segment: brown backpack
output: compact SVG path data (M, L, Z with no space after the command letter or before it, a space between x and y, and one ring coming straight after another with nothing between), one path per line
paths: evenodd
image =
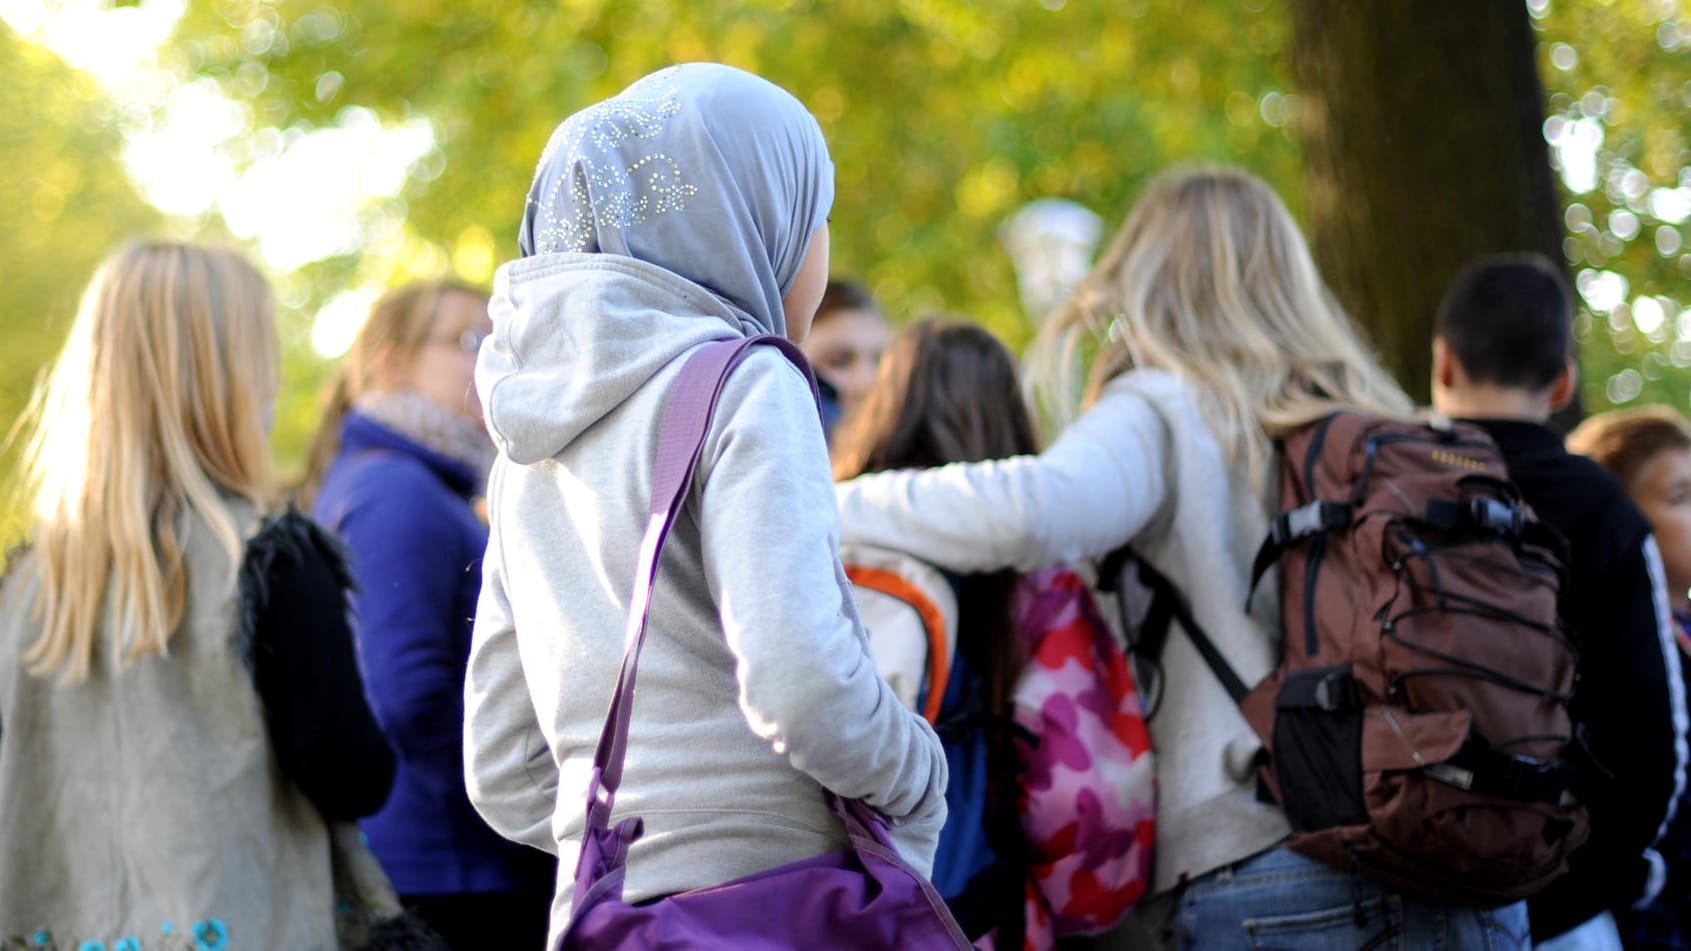
M1567 856L1587 838L1587 813L1576 794L1581 745L1568 712L1577 654L1558 619L1561 538L1538 522L1509 480L1500 453L1485 431L1464 423L1442 428L1342 412L1289 433L1280 440L1282 510L1257 556L1251 587L1278 563L1283 639L1279 667L1252 689L1241 681L1193 619L1182 594L1141 559L1140 578L1155 595L1134 649L1155 656L1171 620L1178 620L1267 747L1260 790L1282 806L1295 832L1286 845L1300 853L1427 899L1492 908L1533 894L1565 869Z

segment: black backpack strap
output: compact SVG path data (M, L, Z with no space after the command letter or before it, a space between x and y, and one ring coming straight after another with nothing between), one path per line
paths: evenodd
M1098 589L1116 596L1120 618L1130 653L1159 664L1173 618L1172 608L1167 597L1153 588L1153 598L1145 618L1137 624L1133 623L1124 600L1120 580L1128 564L1132 562L1140 566L1140 576L1143 582L1145 561L1128 545L1123 545L1105 556L1098 566Z
M1242 702L1250 689L1237 674L1193 616L1187 599L1173 582L1128 546L1122 546L1105 557L1099 567L1099 588L1117 595L1118 604L1121 600L1119 576L1130 560L1135 564L1139 580L1151 593L1152 599L1144 621L1136 626L1129 623L1125 603L1122 607L1123 626L1129 633L1129 644L1135 654L1142 654L1159 663L1173 621L1179 621L1201 657L1236 704Z
M1292 544L1307 537L1345 527L1350 524L1353 516L1353 505L1325 500L1317 500L1303 506L1282 512L1270 521L1269 531L1254 558L1245 607L1247 614L1255 591L1262 578Z
M1564 807L1579 801L1580 782L1576 766L1568 762L1552 763L1532 758L1510 755L1492 747L1480 738L1471 735L1447 760L1423 768L1427 775L1456 787L1502 798Z
M1154 599L1144 619L1136 624L1129 612L1120 583L1126 565L1137 557L1129 545L1124 545L1105 556L1098 565L1096 586L1099 591L1114 595L1131 670L1144 705L1144 718L1150 722L1161 705L1163 681L1161 655L1173 616L1165 599Z
M1480 497L1461 500L1447 499L1430 499L1422 519L1428 524L1445 531L1495 535L1515 545L1529 545L1545 549L1563 565L1569 564L1570 550L1566 538L1549 525L1527 516L1520 503Z
M1496 535L1514 539L1522 538L1526 524L1525 514L1518 503L1482 497L1463 499L1429 499L1423 518L1429 524L1448 531Z

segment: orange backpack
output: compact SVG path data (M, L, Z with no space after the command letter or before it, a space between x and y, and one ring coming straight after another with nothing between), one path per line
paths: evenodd
M846 545L841 547L841 558L865 628L869 632L876 666L902 704L921 713L931 725L936 725L949 681L956 643L958 610L956 595L947 577L935 567L900 552L864 545Z

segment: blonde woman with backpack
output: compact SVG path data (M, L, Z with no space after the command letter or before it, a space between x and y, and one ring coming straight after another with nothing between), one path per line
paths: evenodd
M236 253L171 242L145 242L113 253L94 276L51 376L31 407L33 429L17 499L28 518L29 546L11 560L0 591L0 947L333 948L370 909L346 905L344 844L330 824L372 813L387 795L395 764L363 696L346 615L346 574L335 546L307 520L278 506L269 473L266 430L280 370L270 288L256 269Z
M1271 189L1244 171L1222 168L1167 172L1150 185L1093 271L1043 329L1029 365L1046 407L1065 425L1054 444L1037 456L860 477L837 487L846 542L896 547L952 571L1026 570L1103 556L1127 543L1187 593L1194 617L1245 683L1254 683L1275 669L1281 628L1272 584L1263 584L1245 612L1252 562L1278 501L1273 438L1342 409L1408 418L1412 403L1377 362L1326 286L1292 217ZM1350 949L1393 938L1407 947L1528 947L1525 913L1518 903L1492 912L1424 902L1283 848L1291 828L1282 810L1257 798L1255 762L1262 744L1190 639L1175 631L1161 655L1160 704L1150 722L1158 767L1158 828L1151 895L1135 918L1164 945L1210 951L1257 946Z

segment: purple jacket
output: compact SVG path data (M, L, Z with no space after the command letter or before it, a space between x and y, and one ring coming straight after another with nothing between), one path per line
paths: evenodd
M313 508L313 517L339 534L350 550L359 589L356 599L359 652L371 705L400 762L393 790L382 809L361 823L370 845L402 896L521 890L551 892L551 858L504 839L485 825L468 801L462 774L463 685L488 533L470 505L479 477L470 467L435 452L353 411L343 423L341 448L326 475Z

